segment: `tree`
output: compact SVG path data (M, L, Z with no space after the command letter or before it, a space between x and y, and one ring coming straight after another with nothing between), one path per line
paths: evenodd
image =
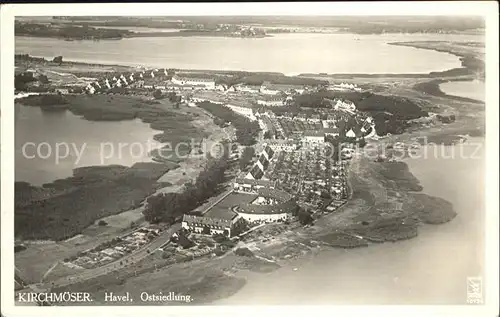
M298 218L299 222L303 225L311 224L313 223L313 219L311 215L308 211L304 210L299 210L298 214Z
M359 145L362 149L367 143L366 141L363 136L358 142Z
M239 164L240 170L244 170L250 163L255 153L255 149L252 147L248 147L248 146L243 149L241 156L239 160Z
M271 139L272 136L270 131L266 131L264 134L263 138L266 139Z
M182 96L178 95L174 92L169 92L167 96L168 100L173 103L180 103L182 100Z
M31 82L36 81L32 73L26 72L14 76L16 77L15 78L15 89L18 90L24 90L26 89L26 85Z
M54 56L53 62L60 64L62 64L63 60L63 56L56 56L55 58Z
M208 226L204 226L202 233L205 234L210 234L210 227Z
M44 84L48 84L49 82L49 80L47 76L42 74L43 75L39 75L38 79L40 83Z
M163 96L162 91L160 89L156 89L153 94L153 97L156 99L161 99Z
M106 221L102 220L101 219L98 223L99 226L106 226L108 223Z

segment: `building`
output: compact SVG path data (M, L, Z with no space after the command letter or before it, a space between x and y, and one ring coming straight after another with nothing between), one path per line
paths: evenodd
M292 94L297 93L301 94L304 93L305 89L302 85L284 84L273 84L269 82L264 82L261 87L260 92L267 95L276 95L282 93Z
M321 122L321 118L319 114L315 114L311 115L311 117L307 118L307 120L308 122L317 123Z
M291 152L296 150L298 146L296 142L291 140L287 140L277 139L275 140L270 141L266 144L274 151L280 151Z
M357 137L356 136L356 133L351 129L346 133L346 137L353 138Z
M285 104L285 99L283 96L279 95L275 95L271 96L266 96L260 97L256 100L259 105L275 107L276 106L284 106Z
M245 92L252 93L259 93L261 88L261 86L260 85L242 84L238 84L234 86L233 86L235 91Z
M206 89L215 90L215 86L216 86L214 78L204 77L197 77L181 76L176 74L172 78L172 83L179 85L186 86L184 85L193 86L198 86L201 88Z
M201 234L213 235L214 234L220 234L225 235L229 237L240 219L237 213L232 212L228 212L224 218L225 219L211 217L210 215L201 216L189 215L184 215L181 224L182 228L190 232Z
M254 111L251 104L243 103L233 101L227 104L226 105L226 106L235 112L248 118L252 120L256 120L257 119L254 114Z
M307 114L303 113L299 113L294 119L294 120L305 121L307 120Z
M353 112L356 110L355 104L349 101L344 101L337 99L339 100L335 100L334 107L335 110L342 110L347 111L352 113Z
M89 84L88 84L85 89L89 94L94 94L96 90L93 85Z
M328 87L329 90L345 91L349 90L354 91L360 91L361 89L356 84L352 84L341 82L343 83L338 84L334 84Z
M264 175L264 173L267 169L269 167L270 161L274 155L275 152L268 146L267 145L261 153L258 160L254 165L250 171L245 177L247 179L256 180L260 180Z
M233 183L233 190L237 192L244 193L257 193L258 190L262 188L275 188L275 183L271 181L265 180L259 180L243 178L236 178L234 182Z
M62 94L68 94L69 92L70 91L66 88L57 88L56 91L57 93Z
M302 140L302 142L306 145L315 145L319 144L324 143L325 134L323 131L315 130L306 130L303 135Z
M339 129L335 127L336 128L326 128L323 130L326 137L327 136L331 136L335 137L339 136L340 132L339 134Z
M290 219L295 211L298 207L291 194L284 191L272 188L265 187L257 189L257 196L251 203L244 203L234 207L233 210L243 219L251 223L262 223L284 221Z

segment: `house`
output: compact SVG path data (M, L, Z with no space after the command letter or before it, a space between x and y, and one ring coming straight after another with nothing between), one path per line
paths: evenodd
M351 84L343 82L339 84L335 84L328 87L329 90L345 91L350 90L354 91L358 91L362 90L355 84Z
M267 145L273 150L276 151L280 151L291 152L296 150L297 148L297 143L291 140L284 140L279 139L275 140L269 141Z
M262 178L264 174L264 170L256 164L255 164L250 171L245 177L247 179L249 179L258 180Z
M256 120L257 119L254 114L254 109L253 109L251 104L233 101L231 101L231 103L226 104L226 106L235 112L244 116L247 117L252 120Z
M354 112L356 109L355 104L349 101L343 101L339 99L335 101L334 108L336 110L342 110L350 112Z
M234 182L233 183L233 187L234 191L238 192L247 193L257 193L258 190L262 188L275 188L275 183L271 181L265 180L261 180L242 178L236 178Z
M260 92L264 94L271 95L276 95L281 93L292 94L297 93L301 94L304 93L305 89L302 85L284 84L273 84L269 82L264 82L261 87L261 88Z
M271 83L267 82L264 82L261 87L260 89L260 93L268 95L276 95L280 93L282 91L273 88Z
M321 122L321 118L319 114L313 114L309 119L308 117L307 121L315 123L317 123Z
M181 76L177 74L173 76L171 81L175 84L184 86L185 85L192 86L196 86L205 89L215 90L216 86L214 78L207 77L189 76L190 75Z
M68 94L69 92L70 91L66 88L60 88L56 89L56 92L60 94Z
M307 145L312 145L324 143L324 140L325 134L323 131L315 130L306 130L304 133L301 141Z
M304 113L300 113L293 119L301 121L306 121L307 119L307 115Z
M215 86L215 90L224 92L225 91L227 90L227 86L223 84L216 84Z
M285 104L285 99L283 96L279 95L272 95L274 96L266 97L260 97L256 100L259 105L275 107L273 106L284 106Z
M259 93L261 88L261 85L243 84L238 84L234 86L233 86L235 91L245 92L252 93Z
M94 85L88 84L86 87L86 91L90 94L94 94L96 90L93 86Z
M335 127L336 128L331 127L333 128L329 128L323 129L325 136L331 136L335 137L339 136L340 132L339 134L339 129Z
M346 133L346 137L353 138L357 137L356 136L356 133L351 129Z

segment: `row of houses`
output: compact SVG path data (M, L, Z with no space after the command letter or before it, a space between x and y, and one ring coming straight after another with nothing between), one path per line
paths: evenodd
M163 84L160 82L157 83L156 79L161 78L166 78L169 76L166 69L154 69L152 70L145 70L128 74L122 74L107 78L102 79L88 84L85 89L88 93L92 94L108 90L117 87L128 87L134 85L143 88L166 89L172 90L197 89L215 90L217 88L225 88L221 86L217 87L215 82L215 78L207 76L192 75L194 76L176 74L172 77L169 83L163 82ZM148 83L145 80L153 80Z
M257 161L252 167L250 171L245 177L246 179L255 180L260 180L264 176L265 172L269 166L270 162L270 161L274 155L275 152L270 146L266 145L264 149L261 153L258 160Z

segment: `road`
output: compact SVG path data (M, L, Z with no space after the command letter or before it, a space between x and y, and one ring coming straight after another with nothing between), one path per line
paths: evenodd
M84 281L93 278L124 268L119 262L128 262L128 264L140 261L159 248L169 240L173 233L177 232L181 228L181 224L179 223L174 225L162 233L151 242L136 251L121 258L116 261L107 264L96 268L86 270L79 274L64 277L51 282L41 284L37 284L30 288L43 289L48 289L56 287L61 287Z

